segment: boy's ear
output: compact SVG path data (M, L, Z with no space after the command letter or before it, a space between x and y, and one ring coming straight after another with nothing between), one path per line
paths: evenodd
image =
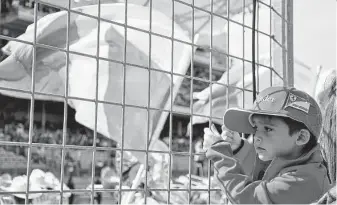
M310 139L310 132L306 129L301 129L297 134L296 144L299 146L304 145L308 143Z

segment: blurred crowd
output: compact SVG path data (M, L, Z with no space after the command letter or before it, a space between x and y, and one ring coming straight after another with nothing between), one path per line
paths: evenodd
M19 122L12 122L9 124L4 125L4 129L0 128L0 140L4 141L21 142L28 142L29 136L29 126ZM32 134L33 138L33 143L54 144L63 144L63 130L54 128L47 128L43 129L38 127L34 125ZM70 129L68 128L66 132L66 145L93 146L93 131L86 128L74 129ZM103 137L98 134L98 138L96 140L96 146L105 147L109 143L107 139L102 139Z
M4 129L0 128L0 141L15 142L29 142L29 127L24 125L23 123L13 122L5 125ZM32 134L32 143L49 144L57 144L61 145L63 141L63 133L62 129L46 129L38 128L35 125ZM68 129L66 133L66 145L91 146L93 145L93 132L87 129ZM44 147L40 147L34 147L31 158L33 163L51 165L55 162L61 162L61 151L54 151L51 157L48 149L48 152ZM28 146L21 146L5 145L1 147L7 151L12 152L19 156L27 157L28 153ZM103 137L99 136L96 141L96 147L105 147L110 146L112 142L107 139L103 139ZM67 153L65 157L65 164L73 163L80 168L80 162L76 160L73 156Z
M6 13L13 9L13 0L2 0L0 10L1 8L1 13ZM39 4L38 10L41 11L50 13L60 11L60 9L53 7L45 5L43 5ZM18 2L20 6L30 8L34 8L35 0L19 0Z

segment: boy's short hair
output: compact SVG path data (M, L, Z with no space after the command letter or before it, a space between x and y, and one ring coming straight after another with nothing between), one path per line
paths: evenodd
M306 128L311 132L317 142L322 126L322 116L320 108L316 101L308 94L295 88L281 87L270 87L260 92L255 101L252 109L247 109L231 108L226 111L224 117L224 125L229 129L241 133L251 134L255 131L251 122L251 116L254 114L259 114L289 118L295 121L303 123Z
M272 118L279 118L283 120L287 125L289 129L289 133L287 134L291 135L301 130L301 129L305 129L309 131L310 135L309 141L307 143L303 148L302 152L304 153L310 150L318 144L316 143L318 143L316 138L309 130L306 126L306 125L302 123L287 117L277 116L266 115L258 114L253 114L254 118L256 116L266 117L269 121Z

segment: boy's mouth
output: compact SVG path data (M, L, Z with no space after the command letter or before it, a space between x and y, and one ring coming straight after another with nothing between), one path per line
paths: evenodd
M256 149L255 147L256 151L264 151L267 150L261 147L256 147Z

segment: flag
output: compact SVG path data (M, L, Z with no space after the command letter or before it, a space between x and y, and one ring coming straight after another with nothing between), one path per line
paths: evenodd
M99 56L106 59L115 60L114 62L103 60L98 60L98 100L109 103L97 103L97 131L102 134L120 143L124 142L124 148L145 150L148 133L150 139L157 125L158 120L163 113L159 110L150 110L147 114L148 99L151 108L162 109L169 103L171 75L160 71L171 72L171 40L152 35L150 44L149 35L134 29L127 29L126 62L135 65L143 66L143 68L126 64L125 70L123 64L116 62L124 60L124 27L104 21L100 21L100 30L98 31L96 19L77 14L71 14L70 23L70 43L69 50L95 56L97 55L97 37L99 33ZM66 79L66 56L64 52L37 47L36 76L36 90L40 92L52 92L58 89L63 96ZM94 100L96 96L97 59L70 53L69 58L69 73L68 96ZM61 11L44 17L37 22L37 42L63 48L66 46L67 12ZM11 55L0 64L0 72L3 65L13 65L17 69L24 69L27 74L24 78L30 79L33 46L12 41L3 49ZM71 98L68 103L76 110L75 118L77 122L93 130L95 126L95 103ZM177 74L185 74L189 66L192 49L186 44L174 42L173 63L173 72ZM150 9L146 7L128 4L128 15L127 24L148 31ZM152 32L171 37L172 20L158 11L152 10ZM100 13L101 18L120 23L124 23L125 13L125 4L119 3L115 4L105 4ZM184 31L176 24L174 24L174 38L191 43ZM97 5L81 7L74 10L91 15L97 15ZM16 79L11 81L14 88L23 87L29 87L29 80ZM19 39L32 40L35 25L31 25ZM133 152L140 162L144 162L144 152ZM179 86L179 76L172 79L174 87ZM2 92L19 97L28 97L21 94ZM151 56L151 65L148 65L149 55ZM156 70L147 71L148 66ZM46 101L51 98L42 96ZM148 52L151 44L151 54ZM122 104L124 99L126 105Z

